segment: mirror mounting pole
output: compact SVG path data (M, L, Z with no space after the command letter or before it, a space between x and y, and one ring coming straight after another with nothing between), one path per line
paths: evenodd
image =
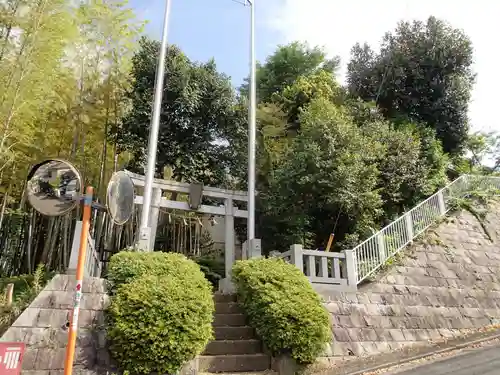
M91 210L93 194L93 188L88 186L85 194L80 242L76 275L76 284L73 311L70 321L70 325L68 335L68 344L66 349L66 353L64 371L64 375L70 375L72 374L75 351L78 326L78 320L82 295L82 289L86 256L89 229L90 229Z

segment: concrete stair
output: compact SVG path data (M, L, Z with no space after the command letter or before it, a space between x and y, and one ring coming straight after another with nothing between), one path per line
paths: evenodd
M257 338L253 329L246 324L246 319L236 301L236 295L221 294L217 293L214 295L215 305L215 314L213 324L215 340L209 343L204 352L199 358L199 369L202 373L247 374L274 374L270 369L271 360L269 355L263 353L262 343Z

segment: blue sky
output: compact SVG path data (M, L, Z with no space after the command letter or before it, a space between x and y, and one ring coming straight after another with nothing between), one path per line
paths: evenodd
M171 14L169 26L169 43L177 44L193 60L205 61L213 57L218 65L218 69L232 77L233 85L239 85L248 74L249 70L249 47L250 9L232 0L171 0ZM163 20L165 0L130 0L130 4L136 11L137 15L141 18L149 21L145 31L153 38L160 39ZM280 33L269 28L262 19L263 9L256 6L256 51L258 60L264 60L266 56L273 52L280 41Z

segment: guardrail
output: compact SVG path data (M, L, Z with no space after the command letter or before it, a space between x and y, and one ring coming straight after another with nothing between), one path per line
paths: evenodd
M410 210L390 224L354 248L355 266L357 285L371 275L388 260L413 241L413 239L435 223L450 210L453 199L465 196L471 191L491 188L500 190L500 177L480 176L463 175L458 178L442 189Z
M355 287L356 283L354 266L355 266L354 254L352 250L348 250L338 253L303 249L302 245L293 244L287 252L273 254L298 267L314 285L333 286L342 290L348 287Z
M85 257L85 261L84 274L87 277L100 277L102 269L102 264L99 258L99 255L95 247L95 240L87 233L88 238L87 245L87 249ZM75 224L75 229L74 231L73 240L68 269L67 273L72 273L76 272L78 258L80 239L82 228L82 222L78 220Z
M86 276L93 277L100 277L102 270L102 264L99 258L99 255L96 249L95 244L95 240L88 233L88 245L86 253L85 268L84 272Z

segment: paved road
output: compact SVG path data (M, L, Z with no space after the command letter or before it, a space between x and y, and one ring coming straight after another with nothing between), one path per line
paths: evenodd
M495 345L481 348L464 350L462 354L452 357L423 365L410 370L394 373L396 375L471 375L500 375L500 345Z
M35 194L30 194L30 201L32 205L36 207L42 213L46 215L55 215L62 212L67 212L75 203L71 200L65 200L60 198L52 197L47 196L41 193Z

